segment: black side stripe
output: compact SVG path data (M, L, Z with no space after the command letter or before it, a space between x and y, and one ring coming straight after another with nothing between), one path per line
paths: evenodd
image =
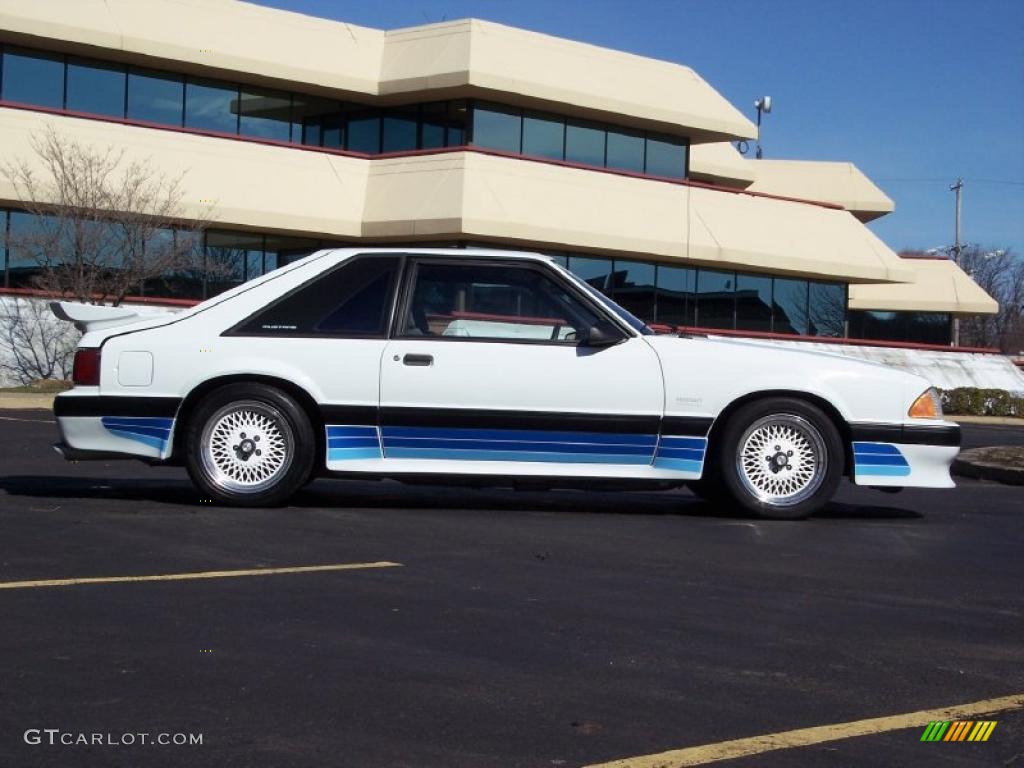
M72 417L76 416L91 417L112 416L135 417L163 417L174 418L183 399L170 397L122 396L57 396L54 402L54 414L58 417Z
M328 405L323 404L319 406L325 425L344 425L377 426L379 409L375 406L362 406Z
M676 436L706 437L711 428L714 419L710 417L667 416L662 419L662 434Z
M856 442L881 442L903 444L928 445L950 447L958 447L961 443L961 430L959 426L953 425L930 426L922 425L862 424L851 424L850 428L852 440Z

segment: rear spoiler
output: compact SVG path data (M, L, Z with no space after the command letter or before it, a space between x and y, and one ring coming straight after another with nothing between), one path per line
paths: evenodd
M73 323L80 331L85 332L105 329L128 324L139 320L152 318L161 314L172 314L172 310L158 309L153 309L143 313L132 307L117 307L66 302L50 302L50 308L54 315L60 319Z

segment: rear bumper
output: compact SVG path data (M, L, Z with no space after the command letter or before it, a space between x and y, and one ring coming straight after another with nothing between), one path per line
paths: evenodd
M137 396L100 396L95 387L79 387L55 397L54 412L61 440L55 447L66 459L73 460L138 458L145 460L161 461L170 457L173 449L174 417L181 401L177 398L168 398Z

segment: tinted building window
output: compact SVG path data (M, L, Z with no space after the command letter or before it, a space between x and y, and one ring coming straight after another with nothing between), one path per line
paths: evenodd
M522 151L524 155L548 158L559 160L563 159L563 153L565 137L565 125L563 119L527 113L523 117Z
M696 304L695 299L696 270L690 268L672 267L659 265L657 272L657 307L656 322L676 326L695 326L694 312Z
M472 143L476 146L516 153L521 152L521 135L522 121L520 111L515 108L481 102L476 105L473 112Z
M565 159L571 162L599 166L604 166L605 160L605 130L593 124L576 121L569 121L566 125L565 152Z
M697 301L696 322L700 327L730 329L734 327L735 307L735 273L702 269L698 271L696 297Z
M776 278L774 282L773 307L773 328L775 333L796 334L804 335L808 333L809 318L808 311L808 282L803 280Z
M417 139L418 119L416 107L391 110L384 115L382 129L382 152L391 152L413 150L417 148Z
M400 259L388 255L350 259L291 294L285 296L237 326L232 332L247 335L270 336L319 335L332 336L381 337L385 334L395 280Z
M610 259L573 256L569 257L568 269L577 276L595 288L610 295L612 264Z
M268 272L296 261L316 251L320 246L319 241L309 238L300 238L272 235L267 235L265 239L265 271Z
M435 102L422 105L421 118L421 140L420 144L422 148L438 148L446 146L447 114L447 104L443 102Z
M646 165L645 170L647 174L672 178L684 178L686 173L686 164L687 146L685 140L672 138L649 138L646 142Z
M63 108L64 96L64 60L62 55L29 51L6 46L3 53L2 72L3 79L1 96L4 100L58 109Z
M215 81L206 81L190 80L186 83L185 96L185 126L191 128L228 133L237 133L238 125L238 108L239 92L237 87Z
M184 93L184 82L181 76L158 72L130 69L127 80L127 118L172 126L181 126L183 117Z
M847 299L847 293L846 286L840 283L831 283L811 282L809 294L809 333L814 336L838 338L845 336L845 326Z
M341 132L341 104L337 101L301 95L294 95L292 107L292 141L308 145L341 148L343 144Z
M290 140L291 122L291 95L285 92L257 89L246 89L241 92L238 103L239 119L239 130L242 135L286 142Z
M637 317L647 322L653 322L655 317L655 290L656 268L654 264L642 262L625 261L616 259L614 263L614 271L612 277L612 296L616 302Z
M464 146L467 142L467 124L469 112L467 102L464 100L448 102L447 146Z
M951 316L947 313L928 313L881 311L851 311L849 315L850 323L850 337L882 341L906 341L920 343L947 345L951 342L952 334Z
M357 113L348 118L346 125L347 141L347 150L372 154L381 152L381 125L380 118L377 114Z
M644 172L644 139L641 133L632 133L616 130L609 130L607 136L607 167L640 173Z
M125 107L126 69L122 66L74 59L69 59L67 69L67 81L66 108L70 110L119 117L125 117Z
M768 276L746 275L740 273L737 277L736 300L736 328L742 330L760 331L767 332L772 331L772 278Z

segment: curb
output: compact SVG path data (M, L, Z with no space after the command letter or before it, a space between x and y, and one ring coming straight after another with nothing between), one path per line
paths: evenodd
M951 469L952 473L962 477L993 481L1009 485L1019 485L1024 486L1024 467L1019 467L985 461L987 448L977 448L962 451L953 462Z
M41 409L52 410L55 394L17 393L0 393L0 410L37 409Z
M957 423L987 425L1018 426L1024 429L1024 418L1010 417L984 416L956 415L954 414L945 414L946 419Z

